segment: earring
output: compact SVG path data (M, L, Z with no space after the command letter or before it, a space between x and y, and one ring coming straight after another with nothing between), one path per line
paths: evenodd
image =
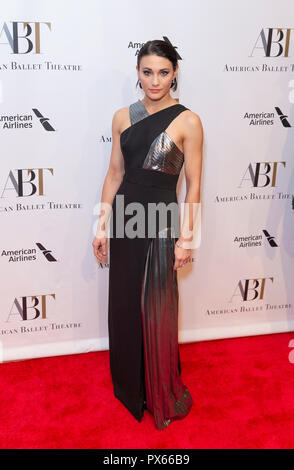
M173 80L172 80L170 88L172 88L176 89L176 86L177 80L175 76Z
M139 86L142 90L142 85L140 80L138 78L137 84L139 84Z

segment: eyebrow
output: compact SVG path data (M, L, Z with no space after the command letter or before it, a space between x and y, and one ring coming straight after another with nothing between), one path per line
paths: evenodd
M147 67L143 67L143 69L152 70L151 68ZM164 69L160 69L160 71L166 70L170 70L167 68L162 68Z

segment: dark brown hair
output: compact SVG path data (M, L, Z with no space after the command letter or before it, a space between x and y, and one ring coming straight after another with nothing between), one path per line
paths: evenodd
M178 63L178 55L175 48L169 43L165 41L161 40L150 40L145 43L140 49L137 58L137 65L139 70L141 58L148 55L155 55L166 58L171 62L173 66L173 70L175 70ZM177 80L175 76L173 85L170 87L175 91L177 88ZM136 86L138 85L139 81L138 79Z

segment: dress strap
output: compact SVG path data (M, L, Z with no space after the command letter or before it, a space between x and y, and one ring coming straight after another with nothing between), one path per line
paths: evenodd
M132 125L138 122L147 117L150 117L154 115L149 113L143 104L140 100L135 101L137 102L132 103L129 107L129 114L131 125ZM183 111L181 110L190 109L181 104L178 104L176 110L176 111ZM173 114L174 110L168 108L175 108L173 107L168 107L162 110L163 111L167 110L167 111L171 112L171 116ZM158 114L159 113L154 113L154 114Z
M138 100L130 105L129 108L130 120L132 125L138 122L144 118L149 116L149 114L145 108L142 104L140 100Z

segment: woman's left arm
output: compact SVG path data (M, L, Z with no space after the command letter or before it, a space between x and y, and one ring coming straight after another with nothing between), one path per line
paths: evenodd
M174 269L176 269L190 260L191 253L191 249L195 248L196 242L196 219L200 212L201 203L200 199L201 195L201 179L203 148L203 129L200 117L195 113L191 111L186 116L183 125L183 150L185 158L184 165L186 184L186 195L184 203L184 209L183 220L180 224L180 235L175 248L175 260Z

